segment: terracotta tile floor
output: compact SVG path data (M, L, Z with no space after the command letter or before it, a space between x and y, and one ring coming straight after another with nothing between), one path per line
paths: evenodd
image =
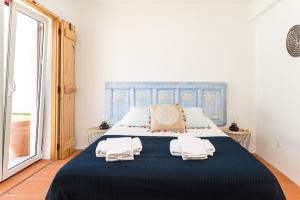
M281 186L286 196L287 200L300 200L300 187L296 185L293 181L288 178L282 173L257 155L254 156L259 160L275 175Z
M77 155L81 151L77 151L71 155L68 159L56 161L48 160L41 160L11 177L0 184L0 200L42 200L44 199L52 180L59 169L66 163L71 159Z
M81 151L77 151L73 154L68 159L59 161L43 160L39 161L27 168L0 184L0 200L41 200L45 199L45 196L53 178L58 170L67 162L78 154ZM279 181L285 193L288 200L300 200L300 189L297 185L268 163L261 158L259 156L255 155L258 159L270 169Z

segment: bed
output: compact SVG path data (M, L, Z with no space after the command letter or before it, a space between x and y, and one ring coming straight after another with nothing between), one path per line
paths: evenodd
M217 126L226 124L226 83L106 83L107 112L108 120L115 123L114 127L103 136L92 144L59 170L50 186L46 199L57 200L97 199L104 200L141 200L155 199L160 200L198 199L263 200L283 200L285 197L277 180L271 172L244 148L223 133ZM214 156L206 160L200 161L184 161L179 157L171 156L169 150L169 142L181 133L168 132L154 133L150 132L144 127L125 127L117 123L131 106L146 106L152 104L178 103L187 107L198 106L203 108L207 115L211 119L209 128L197 129L188 129L186 134L209 139L217 150ZM131 162L107 162L102 158L95 157L95 149L99 141L109 138L125 136L139 137L143 145L143 152Z

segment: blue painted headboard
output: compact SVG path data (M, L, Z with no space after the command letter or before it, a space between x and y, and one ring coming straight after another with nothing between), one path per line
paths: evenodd
M152 104L173 104L178 103L185 107L202 107L207 116L214 121L215 124L220 125L225 125L227 121L227 83L182 82L106 82L106 113L108 122L113 124L120 120L128 111L130 107L134 106L139 107L146 107Z

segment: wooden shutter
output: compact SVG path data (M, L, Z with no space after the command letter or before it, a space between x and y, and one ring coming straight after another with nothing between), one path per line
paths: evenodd
M74 151L75 141L75 95L76 91L75 78L75 53L76 37L75 26L71 24L64 20L62 20L60 26L61 24L61 29L60 54L60 62L61 60L59 79L60 97L59 108L60 118L59 145L59 149L60 159L64 159L70 155Z

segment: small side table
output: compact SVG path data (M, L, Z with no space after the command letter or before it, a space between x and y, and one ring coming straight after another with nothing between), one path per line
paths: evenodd
M251 135L251 131L248 129L241 129L238 131L230 131L229 128L225 127L227 128L222 128L223 132L225 133L237 142L241 144L240 145L246 148L247 150L249 146L249 143Z
M109 129L104 129L106 130L100 129L98 128L100 127L92 127L88 129L88 140L89 144L93 143L95 141L99 138L103 136Z

